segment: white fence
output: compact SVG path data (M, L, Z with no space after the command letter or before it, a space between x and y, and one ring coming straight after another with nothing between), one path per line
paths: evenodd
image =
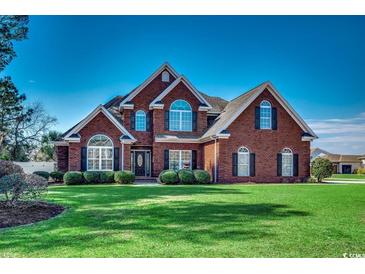
M25 173L31 174L32 173L35 171L45 171L50 172L55 171L56 162L39 162L31 161L29 162L13 162L16 164L22 167Z

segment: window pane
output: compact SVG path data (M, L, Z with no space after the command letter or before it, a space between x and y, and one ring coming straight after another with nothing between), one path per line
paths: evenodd
M271 106L269 102L265 101L263 101L260 106L260 128L263 129L271 129Z
M180 154L179 156L179 151L171 150L169 152L169 168L171 169L178 170L179 168L179 160Z
M282 154L282 176L292 176L293 163L293 159L292 154Z
M145 131L146 129L146 116L144 112L144 111L139 110L141 111L137 111L136 116L136 125L135 127L136 131Z
M104 135L97 135L93 137L90 140L88 146L112 146L112 143L110 139Z
M186 131L191 131L192 129L192 112L190 111L188 112L181 112L182 122L182 126L181 130Z
M183 100L177 100L171 105L170 109L173 110L191 110L190 104Z
M180 112L174 111L170 111L170 130L174 130L176 131L180 130Z
M242 153L238 153L238 176L249 176L249 154L247 149L246 148L247 152Z
M183 150L185 151L181 151L181 161L180 166L181 168L185 168L190 169L191 167L191 151L189 150Z

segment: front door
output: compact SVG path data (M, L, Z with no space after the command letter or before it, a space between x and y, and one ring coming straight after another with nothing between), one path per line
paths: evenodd
M146 159L145 155L145 151L135 151L134 155L135 155L134 159L135 175L138 176L146 176L146 166L145 159Z
M351 165L342 165L342 173L345 174L351 174Z

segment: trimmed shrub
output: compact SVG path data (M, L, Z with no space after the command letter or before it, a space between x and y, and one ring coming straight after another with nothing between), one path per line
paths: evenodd
M104 172L100 172L100 183L106 183L108 184L116 182L114 180L114 172L112 171L102 171Z
M166 170L162 172L161 171L160 177L161 175L160 179L163 184L178 184L179 182L179 178L177 172L173 170Z
M64 172L59 171L55 171L50 173L50 177L56 182L62 182L63 180Z
M96 184L100 183L100 172L98 171L85 171L87 172L83 172L83 175L85 183L90 184Z
M332 164L329 160L324 158L318 157L312 162L311 167L311 174L316 178L319 183L325 178L331 177L333 172L333 168Z
M116 171L114 174L114 179L116 183L121 184L131 184L133 183L135 179L135 175L130 171Z
M34 171L33 174L40 176L46 179L47 180L49 179L50 175L48 172L44 171Z
M195 179L196 183L199 184L209 184L211 181L211 177L209 173L207 171L203 170L194 170L193 172Z
M183 184L193 184L195 183L195 179L194 175L192 171L187 169L182 169L178 171L178 175L180 183Z
M65 184L68 185L77 185L82 184L84 183L83 174L81 172L75 171L70 171L65 173L63 179Z
M0 160L0 178L6 175L10 175L16 173L23 173L23 169L18 165L17 165L10 161Z

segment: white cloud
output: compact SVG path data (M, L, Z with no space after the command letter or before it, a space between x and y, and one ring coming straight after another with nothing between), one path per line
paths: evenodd
M33 84L37 82L34 80L29 80L28 83Z
M365 154L365 112L363 112L358 115L354 117L343 119L336 118L330 119L311 119L307 120L309 125L319 137L319 139L315 140L312 145L329 151L334 153L355 154Z

